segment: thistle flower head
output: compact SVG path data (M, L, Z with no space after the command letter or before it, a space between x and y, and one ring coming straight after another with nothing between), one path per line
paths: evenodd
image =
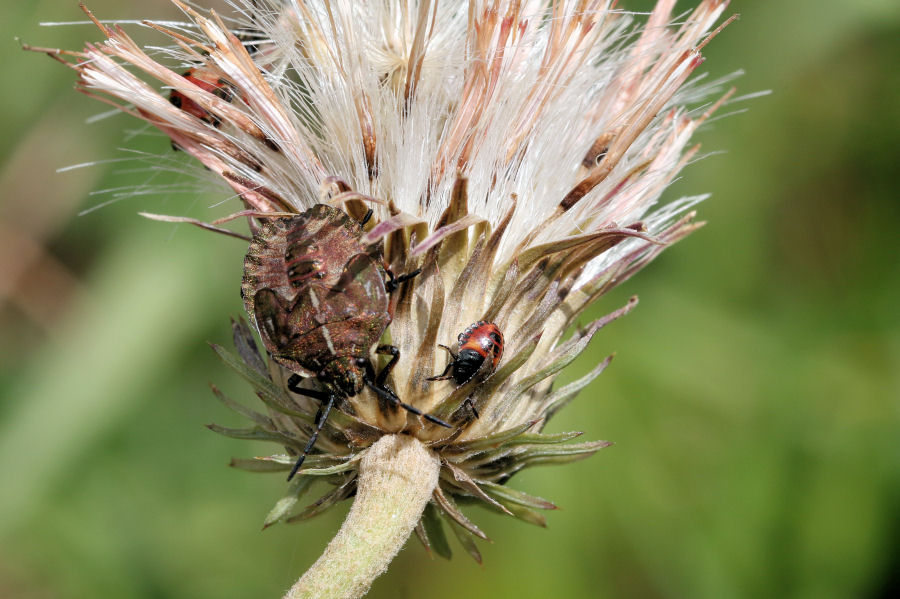
M554 389L555 376L581 352L599 328L633 308L635 301L565 337L587 306L699 226L690 210L700 196L658 205L661 193L698 150L687 145L693 133L730 94L703 105L724 83L690 80L727 2L706 0L673 23L673 1L661 0L641 28L612 1L474 0L467 2L335 2L307 0L281 3L253 2L243 23L227 24L214 14L204 16L179 3L192 22L177 30L146 23L171 39L172 45L151 55L117 26L99 25L108 39L71 54L81 89L157 127L181 150L223 178L239 198L254 235L246 263L243 298L269 356L258 354L250 328L238 322L233 329L240 359L217 347L221 356L250 382L269 410L263 415L218 395L255 423L250 430L215 429L234 437L273 440L292 454L234 462L249 469L287 471L312 434L320 401L287 390L292 372L305 376L304 389L337 393L337 403L302 471L265 522L306 519L354 493L359 458L381 435L402 432L416 437L441 456L441 479L418 531L425 542L438 548L436 518L444 517L475 556L470 536L485 536L457 507L457 499L479 499L491 508L543 525L539 510L554 504L504 486L513 473L531 465L571 461L597 452L606 442L571 443L580 433L542 434L546 421L604 369L609 358L577 382ZM357 354L382 369L386 361L372 352L379 340L400 350L384 386L395 397L434 419L427 421L366 386L342 393L336 374L310 368L312 350L277 334L319 314L297 308L310 288L291 253L314 247L318 257L302 266L334 286L355 254L365 253L378 273L415 273L370 310L388 318ZM475 352L468 376L455 376L462 363L447 364L470 338L476 322L503 336ZM290 515L315 477L329 478L335 487L303 511ZM328 247L311 225L346 232L349 252ZM260 322L262 290L280 319L277 324ZM372 308L373 295L367 290L355 307ZM324 308L338 312L348 300L328 300ZM254 31L248 42L233 31Z

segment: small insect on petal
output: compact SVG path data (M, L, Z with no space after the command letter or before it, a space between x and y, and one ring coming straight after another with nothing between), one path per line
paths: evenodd
M191 84L228 102L232 102L236 94L234 86L211 70L200 67L194 67L182 74L187 84ZM183 92L177 89L173 89L170 94L169 101L172 105L197 118L215 127L219 127L222 121L215 115L202 107Z
M496 324L483 321L479 321L466 328L458 337L459 354L455 354L448 346L440 346L450 353L452 359L441 375L431 377L427 380L446 380L452 378L458 385L462 385L470 380L477 374L483 370L484 377L495 371L502 357L504 346L504 338L499 328Z

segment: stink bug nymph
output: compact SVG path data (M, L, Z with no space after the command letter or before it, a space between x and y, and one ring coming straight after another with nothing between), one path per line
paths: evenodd
M232 102L235 95L235 90L231 83L221 78L212 70L201 67L194 67L183 73L183 78L187 81L227 102ZM208 111L177 89L173 89L170 94L169 100L172 105L193 116L215 127L219 127L221 123L220 118Z
M458 337L459 354L454 353L452 349L444 345L439 345L450 354L452 358L441 375L428 378L427 380L446 380L451 378L459 385L463 385L480 372L485 376L495 371L502 357L504 345L503 335L497 325L484 321L480 321L470 325Z

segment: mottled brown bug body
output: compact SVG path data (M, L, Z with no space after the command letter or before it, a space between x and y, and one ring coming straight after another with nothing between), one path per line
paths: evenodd
M399 350L387 345L375 347L391 321L388 296L390 289L417 273L395 279L381 264L381 244L369 246L362 244L363 225L340 210L326 205L317 205L300 215L266 220L254 236L245 259L242 291L245 307L255 322L265 347L274 360L295 374L288 381L288 390L319 400L321 404L316 417L314 431L288 478L292 478L313 446L333 404L344 409L343 399L357 395L368 385L380 398L442 426L449 427L446 423L402 402L384 383L399 356ZM373 350L393 357L377 376L370 359ZM301 377L316 379L325 389L321 391L299 387Z
M346 397L358 394L363 386L362 366L354 363L355 358L366 358L389 324L388 295L385 285L386 273L380 264L381 247L362 245L363 226L340 209L318 203L300 215L264 220L252 240L245 259L242 293L246 310L255 320L265 347L275 360L296 374L316 378Z
M359 254L367 254L377 261L381 259L381 246L367 246L360 243L364 231L362 225L341 210L327 205L318 204L298 216L263 220L252 240L245 259L242 292L246 309L250 315L254 314L254 295L261 289L269 288L285 301L293 303L303 285L315 281L331 287L337 282L350 259Z
M356 363L363 359L367 362L369 353L378 342L391 319L388 309L388 295L384 281L384 270L367 254L357 254L346 264L341 276L331 285L315 279L303 285L292 302L280 296L271 288L260 289L253 295L254 316L265 346L275 360L297 374L314 377L347 398L358 394L364 385L364 371L367 364Z

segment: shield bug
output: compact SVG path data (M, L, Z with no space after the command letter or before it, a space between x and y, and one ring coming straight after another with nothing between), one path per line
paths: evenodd
M294 476L313 447L332 407L343 399L357 395L367 386L381 398L441 426L450 427L446 423L403 402L384 383L399 358L399 350L392 346L377 344L391 320L388 295L391 290L417 273L395 277L381 266L381 246L365 246L361 241L364 226L339 209L319 204L300 215L264 221L251 243L245 262L242 292L246 309L253 316L265 347L275 361L294 373L288 381L288 390L320 401L313 432L304 450L292 468L288 481ZM374 352L393 356L377 376L369 358L374 347ZM323 390L306 389L298 386L302 378L315 378Z
M458 337L459 354L454 353L448 346L439 345L450 354L452 358L441 375L428 378L427 380L446 380L452 378L458 385L462 385L469 381L478 373L484 370L486 374L492 373L496 368L502 357L504 346L504 338L499 328L495 324L484 321L480 321L469 325Z

